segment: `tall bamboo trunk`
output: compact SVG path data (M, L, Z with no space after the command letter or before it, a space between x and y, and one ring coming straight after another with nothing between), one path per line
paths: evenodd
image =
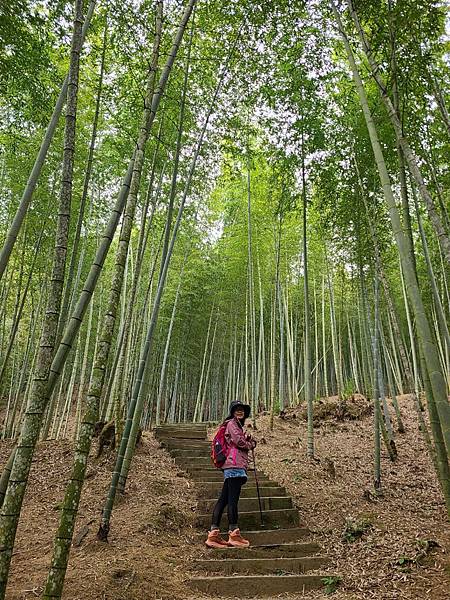
M184 268L186 263L187 256L186 254L180 271L179 280L176 292L167 334L160 374L160 379L156 404L156 426L160 425L161 420L160 417L163 394L166 378L166 371L172 332L174 324L178 301L179 296L183 279Z
M66 77L62 85L60 93L58 97L48 126L42 142L40 148L12 223L10 227L3 247L0 253L0 281L4 273L21 227L29 207L41 172L63 108L67 98L70 76L70 72ZM93 14L96 2L95 0L91 0L81 32L80 45L80 50L84 42Z
M405 429L396 395L396 391L393 380L392 374L392 370L389 358L389 355L385 339L382 329L381 327L380 330L381 343L383 350L383 354L385 361L385 365L388 383L389 392L394 409L396 414L397 422L397 431L400 433L404 433Z
M369 63L372 75L377 84L380 95L394 130L397 142L408 165L411 174L415 181L428 212L430 220L434 228L444 254L450 264L450 239L442 222L439 214L435 206L434 201L424 181L418 161L402 129L402 124L390 98L387 87L380 74L381 70L375 59L363 29L360 24L358 16L352 0L347 0L347 4L358 34L360 38L363 49Z
M76 118L80 56L83 38L82 37L82 0L75 0L74 17L68 85L61 186L55 244L50 289L41 337L39 352L33 378L33 384L11 473L0 517L0 598L4 599L17 527L34 451L39 435L45 404L46 389L56 341L64 281L70 218L75 147Z
M307 198L304 149L303 126L302 127L302 188L303 210L303 249L304 305L305 325L304 334L304 376L305 398L307 406L307 456L312 459L314 455L313 401L312 388L311 365L311 335L310 316L309 293L308 264L307 223Z
M276 306L275 304L276 300L276 295L274 291L273 300L271 301L270 328L270 374L270 430L273 430L274 424L275 400L275 340Z
M322 322L322 341L323 363L323 380L325 397L328 398L329 397L328 378L327 357L326 334L325 306L325 275L323 275L322 282L322 302L321 306Z
M180 203L170 242L160 276L149 325L144 344L140 357L129 405L124 431L119 449L112 479L105 505L99 531L97 537L106 541L109 529L112 510L120 478L120 487L124 490L133 456L136 443L136 438L141 420L145 397L142 391L145 387L149 372L148 365L153 343L154 332L158 318L160 305L165 286L166 279L175 243L183 215L186 201L191 185L192 179L208 125L226 74L230 60L234 53L240 35L241 27L220 76L207 114L197 142ZM195 4L195 0L191 0L190 5L191 12Z
M60 522L56 536L53 556L44 594L45 598L57 598L61 596L78 506L85 474L94 426L97 418L100 393L104 377L104 372L106 361L102 363L98 358L94 370L87 402L87 410L80 429L70 482L65 495ZM195 0L191 0L184 12L178 29L175 35L172 47L160 77L159 84L152 97L151 107L145 106L144 111L146 118L142 125L149 131L156 115L157 110L180 45L187 23L192 11ZM109 342L103 345L99 344L99 353L107 354L109 350ZM131 161L128 172L130 184L135 161ZM159 10L163 5L158 2ZM159 41L155 41L154 50ZM162 20L159 15L157 23ZM141 147L138 152L144 152ZM157 31L161 31L159 25ZM144 159L142 155L140 162Z
M19 327L31 282L37 257L39 253L44 230L42 230L40 235L36 244L35 250L30 267L29 273L23 293L20 302L17 303L17 308L13 319L13 323L7 348L3 355L3 361L0 373L0 384L5 373L8 362L16 337Z
M381 415L379 399L378 357L379 359L378 348L378 320L379 306L378 283L377 275L375 276L374 307L374 324L372 334L373 369L374 373L373 379L374 383L373 393L374 409L374 488L376 492L381 489L381 456L380 435Z
M256 327L255 304L254 284L253 263L252 232L251 190L250 158L249 153L249 147L247 147L247 224L248 268L248 293L249 303L250 325L250 347L251 351L250 356L251 369L250 390L250 401L253 418L253 427L256 428L256 415L258 408L258 391L256 383L256 363L257 359L256 346Z
M445 380L443 375L435 342L433 338L408 248L408 244L401 224L400 217L391 186L389 176L376 129L370 110L366 94L353 54L350 44L343 28L339 13L332 0L331 5L346 51L368 130L385 199L388 206L392 227L402 264L407 290L415 316L418 335L425 367L427 371L426 375L429 382L428 406L439 467L439 477L448 511L450 516L450 471L448 459L448 454L450 450L450 406L448 402Z
M333 357L337 389L337 394L340 399L343 397L343 378L339 353L339 347L338 334L336 322L335 309L334 291L332 279L330 276L330 272L328 259L326 256L326 272L330 305L330 326L332 342Z
M213 316L215 306L213 302L210 314L205 344L199 381L198 386L197 396L195 405L193 422L201 422L201 402L203 391L205 371L206 364L208 353L209 341Z
M259 300L259 329L258 352L258 365L256 383L256 392L260 404L264 409L268 409L267 403L266 370L265 330L264 329L264 306L262 290L261 276L259 262L259 257L257 257L258 280Z
M66 320L70 305L70 300L77 292L74 285L74 280L75 267L78 256L78 249L80 241L85 209L91 177L97 134L98 123L100 112L100 107L102 95L104 71L105 71L105 60L107 45L107 16L105 16L105 20L99 77L97 89L96 102L87 162L84 179L77 223L68 271L61 311L61 316L58 335L58 339L61 337L64 325ZM79 281L77 276L75 282Z

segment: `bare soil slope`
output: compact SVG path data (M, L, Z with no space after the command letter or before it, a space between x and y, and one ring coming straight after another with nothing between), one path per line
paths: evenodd
M382 447L382 477L383 497L373 497L373 450L372 416L364 408L364 400L359 397L345 415L338 413L340 420L336 418L336 399L331 399L331 411L320 407L315 436L317 462L306 459L306 424L302 410L289 409L284 418L276 417L274 431L270 432L268 415L258 419L256 437L262 441L258 447L259 466L269 475L287 487L299 508L301 519L312 530L331 558L336 572L342 576L342 582L333 598L337 600L397 599L408 600L429 598L435 600L450 600L450 529L438 484L420 432L411 397L407 395L399 398L406 433L395 435L399 458L393 464ZM358 534L351 535L352 524L366 529L362 536L352 541Z
M383 497L375 498L370 494L372 477L372 416L363 410L355 421L353 414L340 421L322 408L315 431L317 463L306 459L306 424L300 411L289 410L284 418L275 417L275 429L270 433L268 416L259 417L255 434L259 441L257 452L259 466L275 480L285 485L297 503L303 523L314 531L314 535L333 560L330 571L342 575L341 585L332 597L336 600L450 599L449 557L450 533L444 506L430 462L426 453L410 398L400 398L407 433L397 435L398 461L392 464L383 451ZM98 543L95 538L106 490L111 479L112 457L91 461L81 504L76 533L77 546L72 549L64 595L64 600L178 600L204 597L190 592L186 585L191 559L200 553L193 524L196 511L195 492L192 484L158 445L150 433L146 433L134 461L126 495L115 508L109 544ZM72 445L66 442L48 442L39 445L20 523L7 596L8 600L30 600L40 596L50 560L52 543L72 456ZM353 542L343 540L344 529L351 522L366 526L363 535ZM3 465L11 445L3 441L0 448L0 459ZM316 591L310 595L316 600L328 597Z
M134 460L126 494L115 507L108 545L95 540L107 488L111 479L112 457L91 461L83 493L75 535L78 545L72 548L63 597L67 600L150 600L162 598L185 598L187 590L183 582L186 577L186 558L179 550L180 545L190 549L195 531L192 527L195 502L192 484L185 478L150 434L146 433ZM8 600L31 600L41 596L49 565L54 534L59 516L59 505L62 500L72 458L72 444L61 442L40 443L36 457L19 527L7 596ZM4 441L1 448L1 459L3 464L7 455L7 447Z

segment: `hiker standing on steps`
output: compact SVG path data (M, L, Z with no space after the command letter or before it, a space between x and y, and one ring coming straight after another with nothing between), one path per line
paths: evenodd
M223 470L224 478L223 488L213 511L211 528L205 543L210 548L221 548L229 546L247 547L251 544L241 536L238 526L238 503L242 486L246 483L249 458L249 451L256 447L256 442L243 428L245 421L250 416L250 406L234 400L230 406L230 413L219 429L214 439L213 446L213 459L216 465ZM220 521L226 505L228 509L229 535L228 542L222 539L220 533ZM224 432L223 440L219 447L219 455L215 456L214 444L216 444L221 432Z

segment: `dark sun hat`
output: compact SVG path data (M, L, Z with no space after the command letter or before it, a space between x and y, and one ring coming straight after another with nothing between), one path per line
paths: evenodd
M244 404L243 402L237 401L232 401L229 407L229 415L226 420L232 419L234 415L234 413L238 407L242 407L244 411L244 416L246 420L250 415L251 410L250 405Z

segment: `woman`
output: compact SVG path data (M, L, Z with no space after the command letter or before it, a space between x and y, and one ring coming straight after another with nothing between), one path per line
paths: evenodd
M218 548L230 546L249 547L249 541L243 538L238 527L238 503L242 486L246 483L249 458L249 450L255 448L257 442L249 435L244 432L243 426L250 413L250 406L234 400L230 406L230 413L226 420L227 424L225 434L228 451L226 460L222 468L224 475L224 482L221 494L213 510L212 523L206 542L207 547ZM228 507L229 536L227 541L222 539L220 533L220 523L223 512L227 505Z

